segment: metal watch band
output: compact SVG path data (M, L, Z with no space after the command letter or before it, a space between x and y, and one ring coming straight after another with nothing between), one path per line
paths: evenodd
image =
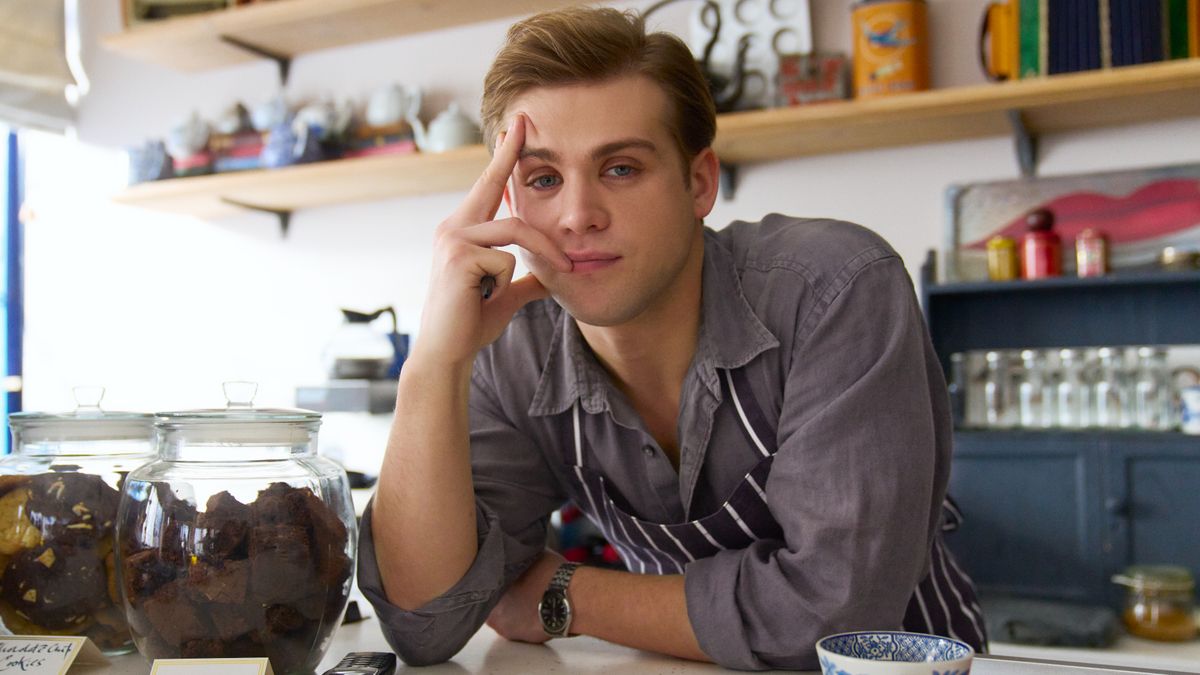
M570 562L563 562L556 571L550 583L549 590L556 590L565 591L572 577L576 570L580 565L580 563Z

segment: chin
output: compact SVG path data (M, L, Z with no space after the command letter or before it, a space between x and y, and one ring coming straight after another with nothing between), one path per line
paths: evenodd
M581 298L576 294L568 294L552 290L551 295L556 302L566 310L568 314L578 322L589 326L606 327L618 326L631 320L637 314L628 307L615 306L610 302L598 302L596 297Z

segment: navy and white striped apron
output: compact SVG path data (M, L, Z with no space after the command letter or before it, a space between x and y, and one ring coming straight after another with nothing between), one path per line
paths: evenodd
M758 539L783 539L783 532L769 510L764 489L776 451L775 430L770 428L741 371L722 370L722 392L733 402L746 433L762 457L718 510L700 519L677 524L652 523L630 515L611 498L603 476L585 466L579 402L573 406L573 442L564 443L564 459L575 482L575 504L591 518L618 553L630 572L668 574L683 573L687 562L709 557L724 549L742 549ZM986 648L985 628L973 584L946 549L939 532L931 550L931 572L921 581L910 599L902 625L904 630L945 636L965 641L981 654ZM954 503L946 498L944 531L956 529L962 519Z

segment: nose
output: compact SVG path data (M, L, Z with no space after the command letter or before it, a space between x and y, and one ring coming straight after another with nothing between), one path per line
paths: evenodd
M564 181L562 196L560 222L562 228L574 234L584 234L594 230L602 230L607 228L610 222L608 211L600 194L601 188L585 180Z

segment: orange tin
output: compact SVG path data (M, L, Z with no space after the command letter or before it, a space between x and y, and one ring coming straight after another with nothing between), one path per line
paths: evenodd
M928 89L930 81L927 30L927 6L925 0L865 0L852 6L852 12L855 94L859 99Z

